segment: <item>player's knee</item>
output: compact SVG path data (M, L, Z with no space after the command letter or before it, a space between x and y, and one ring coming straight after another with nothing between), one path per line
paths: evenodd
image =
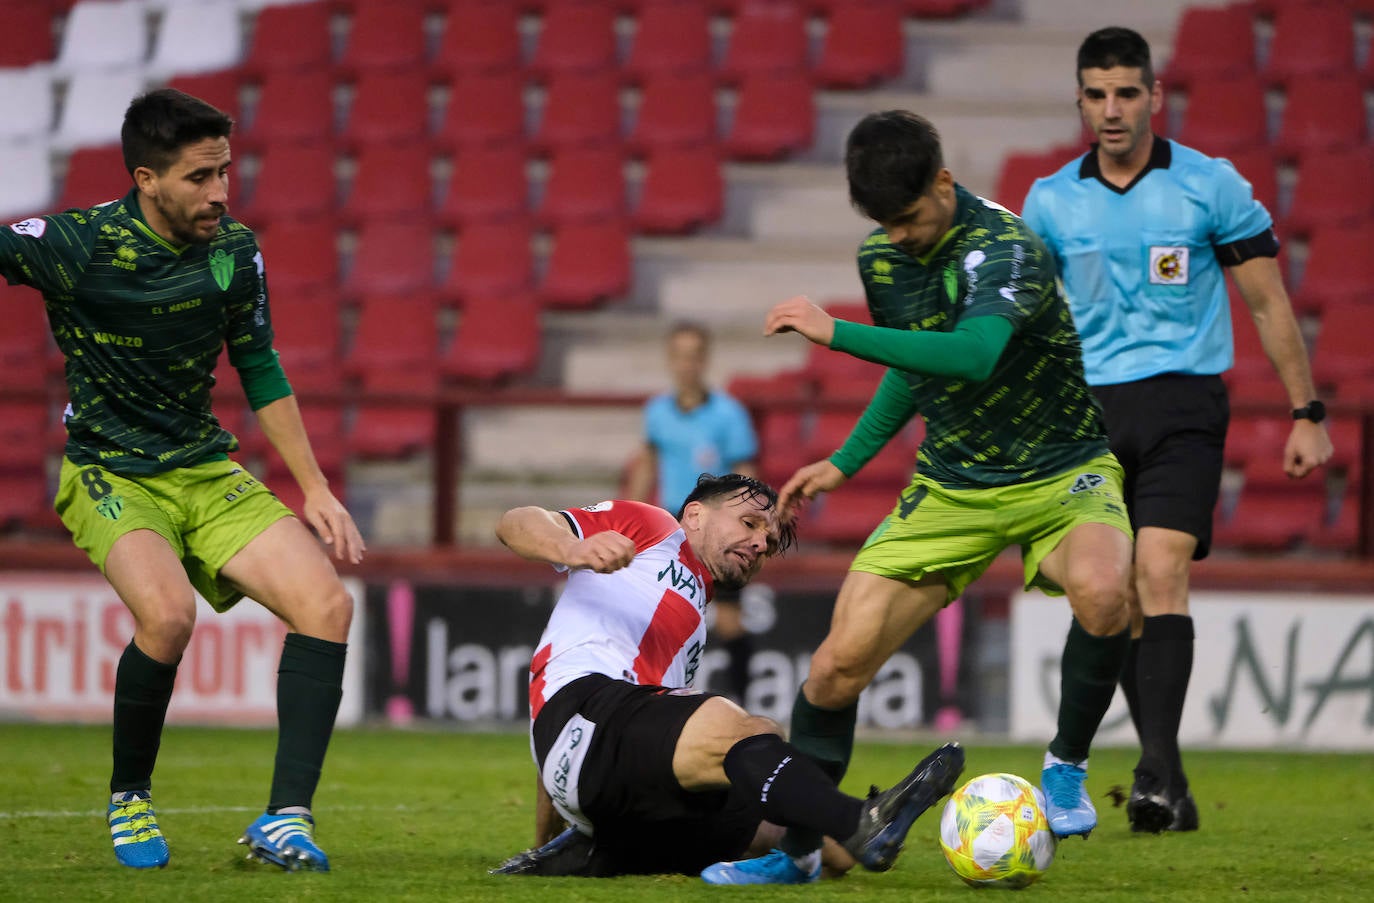
M1187 562L1148 560L1138 560L1135 567L1135 581L1139 591L1142 606L1146 608L1145 615L1187 613L1187 596L1189 567Z
M313 618L317 623L322 638L338 642L344 642L348 635L353 612L353 603L351 597L341 582L336 580L321 596L315 606Z
M152 612L143 614L138 621L138 644L148 655L160 661L169 662L178 659L189 644L195 626L195 609L191 606L171 606Z
M783 731L779 723L765 716L755 715L745 715L737 724L735 742L751 737L765 735L772 735L783 736Z
M1130 596L1129 572L1112 568L1104 568L1084 573L1066 588L1072 602L1075 616L1085 631L1095 636L1113 635L1127 628L1130 618Z
M866 656L834 649L823 645L812 658L804 689L807 699L813 704L822 708L837 709L844 708L857 700L872 676L872 667Z

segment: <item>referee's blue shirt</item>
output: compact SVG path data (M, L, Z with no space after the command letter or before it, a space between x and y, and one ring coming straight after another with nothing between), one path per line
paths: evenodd
M659 505L675 514L695 486L700 473L722 474L733 465L754 459L757 454L757 440L748 412L740 402L725 392L711 390L703 403L690 410L679 408L673 391L657 395L647 402L645 410L646 439L656 450L658 459Z
M1022 219L1043 238L1055 258L1082 344L1087 382L1095 386L1135 381L1163 373L1218 374L1230 368L1233 358L1231 322L1224 275L1217 252L1231 265L1257 255L1245 240L1263 237L1264 257L1277 252L1270 214L1253 198L1251 186L1226 159L1212 157L1157 136L1146 168L1124 189L1103 180L1095 150L1034 183L1025 201ZM1245 241L1243 254L1225 246Z

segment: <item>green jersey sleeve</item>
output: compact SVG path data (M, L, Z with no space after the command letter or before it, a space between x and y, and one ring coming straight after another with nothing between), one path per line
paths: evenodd
M96 232L83 211L71 210L62 214L30 218L0 228L0 273L11 283L33 287L51 298L62 298L70 295L91 257L95 246Z

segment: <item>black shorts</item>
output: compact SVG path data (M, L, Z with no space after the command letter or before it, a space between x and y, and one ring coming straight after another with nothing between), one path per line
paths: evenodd
M1214 509L1219 495L1226 432L1229 424L1229 400L1220 376L1164 374L1135 382L1092 388L1104 411L1111 448L1125 470L1125 496L1133 528L1158 527L1182 531L1198 538L1194 560L1205 558L1210 549Z
M597 843L597 874L695 874L713 862L740 858L747 850L763 817L753 798L730 790L688 792L679 785L672 768L674 752L685 723L713 694L636 685L602 675L588 675L563 688L543 706L533 726L534 750L545 786L558 803L591 827Z

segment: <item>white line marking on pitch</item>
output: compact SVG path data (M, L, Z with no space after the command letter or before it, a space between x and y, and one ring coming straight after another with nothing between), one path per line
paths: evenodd
M71 818L102 817L105 811L93 809L83 811L37 810L6 812L0 810L0 820L13 819ZM205 814L243 812L262 812L262 808L242 806L202 806L204 807L157 808L158 815ZM407 807L402 805L392 806L330 806L326 811L404 811Z

